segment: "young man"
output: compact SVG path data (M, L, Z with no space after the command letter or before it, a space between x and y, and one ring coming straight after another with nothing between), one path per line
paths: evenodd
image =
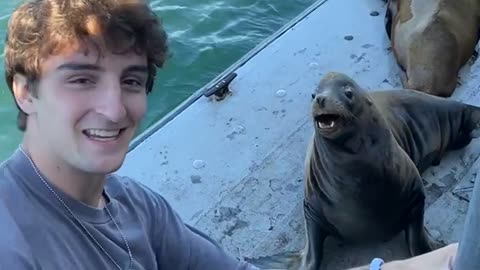
M155 16L142 0L34 0L23 4L14 12L9 22L5 51L6 79L19 110L18 127L25 132L19 149L0 166L0 269L166 269L227 270L255 268L230 256L208 238L196 230L185 226L177 214L163 198L135 181L109 174L121 166L127 151L128 144L145 112L147 92L151 90L156 68L162 66L166 53L166 36Z
M19 111L17 125L25 134L17 151L0 166L0 269L146 269L235 270L255 268L228 255L212 240L200 232L184 224L177 214L161 196L135 181L111 174L122 165L130 141L146 110L146 95L152 89L156 68L163 66L167 49L165 33L154 14L142 0L31 0L19 6L12 15L8 25L5 52L6 79Z

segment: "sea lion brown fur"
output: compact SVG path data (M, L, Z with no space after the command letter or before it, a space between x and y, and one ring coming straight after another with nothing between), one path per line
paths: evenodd
M476 136L480 121L480 108L452 100L431 95L410 89L389 90L368 92L360 87L353 79L342 73L330 72L322 78L313 97L311 115L315 128L306 156L305 165L305 188L304 209L306 236L306 244L304 250L247 260L262 269L286 269L319 270L322 262L324 241L328 235L345 242L364 244L386 242L404 230L410 256L416 256L444 246L430 237L424 226L425 194L421 173L432 164L438 164L447 151L464 147Z
M448 97L452 95L457 86L459 70L471 59L476 59L478 54L475 49L479 37L480 21L480 1L476 0L388 0L385 18L385 24L387 35L391 42L393 54L401 70L400 76L403 87L418 90L433 95L444 97Z

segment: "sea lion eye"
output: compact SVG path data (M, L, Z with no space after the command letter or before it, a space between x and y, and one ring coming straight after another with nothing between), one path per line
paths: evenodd
M346 89L345 91L345 95L348 99L352 99L353 95L352 91L350 89Z
M315 95L316 97L315 93L312 93L311 96L312 100L315 99Z

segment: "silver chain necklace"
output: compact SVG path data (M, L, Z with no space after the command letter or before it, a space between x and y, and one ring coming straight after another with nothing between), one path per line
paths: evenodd
M88 235L113 263L119 270L123 269L120 266L103 247L89 231L85 226L80 220L67 205L40 174L34 163L30 157L24 152L21 147L20 150L27 158L35 171L37 175L46 186L53 194L63 205L66 209L74 218L81 226ZM133 257L129 246L125 236L117 223L110 212L104 199L102 194L101 202L104 206L104 208L113 222L117 229L120 233L126 245L129 256L129 270L133 270Z

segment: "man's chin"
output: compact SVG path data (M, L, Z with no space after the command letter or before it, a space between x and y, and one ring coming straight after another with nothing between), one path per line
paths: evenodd
M85 170L93 174L107 174L112 173L116 171L122 166L125 159L126 155L119 155L117 156L113 156L101 158L92 158L85 167Z
M91 173L93 174L100 175L107 175L115 172L122 166L120 165L116 166L112 166L96 167L91 169Z
M128 144L126 138L122 138L122 140L114 142L96 142L91 140L87 140L87 143L83 145L78 147L80 162L84 164L82 167L92 173L97 174L106 174L111 173L117 170L122 166L127 154L128 150Z

